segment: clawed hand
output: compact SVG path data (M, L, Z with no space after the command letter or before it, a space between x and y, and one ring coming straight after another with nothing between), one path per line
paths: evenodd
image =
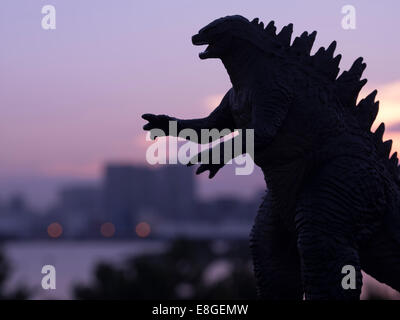
M169 121L175 120L174 119L166 115L165 115L144 114L142 116L143 119L148 121L148 123L143 126L143 130L150 131L154 129L159 129L163 131L164 131L165 135L168 135L169 127ZM153 134L151 134L151 139L155 139L157 136Z
M199 164L201 165L197 168L196 173L198 175L208 170L209 170L209 179L212 179L216 174L224 165L223 163L213 164L212 161L212 149L208 150L206 150L198 154L190 160L187 166L190 166L195 165L199 158L201 162L202 159L207 159L208 156L208 163L204 164Z

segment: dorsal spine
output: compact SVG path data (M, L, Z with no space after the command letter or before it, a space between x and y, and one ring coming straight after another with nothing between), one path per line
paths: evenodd
M357 98L363 86L367 83L367 79L361 79L363 73L366 67L362 57L356 59L350 69L344 72L338 77L341 54L334 57L334 53L336 46L336 41L333 41L326 50L322 46L314 55L310 56L311 50L316 37L316 30L310 34L303 32L300 37L296 37L291 45L291 38L293 31L293 23L283 27L277 35L274 21L272 21L264 28L264 24L257 18L250 22L276 45L273 50L280 50L285 49L290 56L302 57L302 62L308 62L316 71L334 84L336 95L344 108L350 108L354 113L361 129L372 135L376 144L377 153L388 163L389 169L394 171L397 178L399 175L397 151L389 158L392 145L392 140L383 142L383 137L385 128L383 122L373 134L370 129L378 113L379 107L379 102L374 100L378 91L375 90L357 104Z

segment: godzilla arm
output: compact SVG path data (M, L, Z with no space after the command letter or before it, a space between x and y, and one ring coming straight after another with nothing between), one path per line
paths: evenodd
M220 131L224 129L228 129L233 132L234 128L234 122L231 114L230 103L232 93L232 89L226 93L219 106L208 116L204 118L194 119L189 119L187 120L174 118L166 115L161 115L145 114L141 117L149 122L143 127L144 130L161 129L168 135L173 136L179 135L180 132L185 129L191 129L195 131L198 137L201 137L201 129L216 129ZM169 121L177 121L177 132L170 132L169 127ZM218 138L213 136L211 142Z
M176 119L178 123L178 131L185 129L191 129L195 130L199 137L201 133L201 129L216 129L221 130L226 129L234 130L234 123L233 118L231 114L230 104L232 89L230 89L225 95L222 100L219 106L208 116L204 118L186 120Z
M227 163L234 158L238 156L247 152L246 147L246 139L243 133L239 131L239 134L227 141L223 141L216 146L212 148L206 150L198 154L189 161L188 166L190 166L196 163L200 160L202 160L202 163L197 170L195 174L199 174L208 170L210 171L209 176L210 179L214 177L217 172ZM207 162L203 162L204 159L207 159ZM228 149L227 147L228 143L230 145ZM227 148L230 152L226 152Z
M239 141L239 144L232 141L223 142L210 150L204 150L205 156L200 155L200 159L209 159L207 163L202 163L196 171L196 175L208 170L210 171L209 178L212 178L227 162L240 155L246 153L253 157L253 159L259 163L263 158L265 149L274 137L281 126L287 114L289 107L292 102L292 97L289 90L284 86L276 84L267 89L261 88L255 91L251 102L252 106L252 113L251 122L248 129L254 129L254 141L248 141L248 137L244 132L240 132L233 140ZM229 154L224 153L226 143L233 143L234 151ZM219 159L218 163L212 162L212 153L217 152ZM198 160L198 155L189 162L194 163ZM248 143L253 143L252 147Z

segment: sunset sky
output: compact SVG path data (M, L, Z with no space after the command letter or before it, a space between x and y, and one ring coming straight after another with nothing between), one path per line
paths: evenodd
M369 80L362 97L377 87L380 106L379 121L385 121L389 130L384 137L394 139L394 150L400 150L400 43L398 39L400 2L394 0L377 2L355 1L280 0L276 1L204 1L62 0L1 0L0 5L0 180L7 181L29 176L96 178L100 176L103 164L108 161L143 163L147 143L142 128L144 122L139 116L145 112L170 114L181 118L205 116L217 104L219 99L231 85L220 61L200 61L198 57L199 48L192 45L190 39L201 27L218 17L233 14L240 14L248 18L259 17L264 23L274 19L279 30L291 21L294 25L294 35L299 35L305 30L318 32L313 51L337 39L338 45L335 53L342 53L341 69L347 69L357 57L363 56L368 66L363 76ZM344 30L341 26L341 7L347 3L356 7L356 30ZM56 7L56 30L41 29L42 7L48 3ZM262 185L259 170L256 177L236 177L239 184ZM226 181L233 181L228 172L215 179L221 189L226 188ZM203 184L208 185L207 177L202 177Z

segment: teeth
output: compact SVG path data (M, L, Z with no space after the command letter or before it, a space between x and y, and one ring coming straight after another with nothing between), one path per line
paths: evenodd
M209 43L205 41L197 41L196 40L195 45L208 45Z
M206 56L207 54L207 50L204 51L200 53L199 52L199 57L202 58Z
M199 53L199 57L202 58L206 58L209 53L210 46L208 46L203 52Z

